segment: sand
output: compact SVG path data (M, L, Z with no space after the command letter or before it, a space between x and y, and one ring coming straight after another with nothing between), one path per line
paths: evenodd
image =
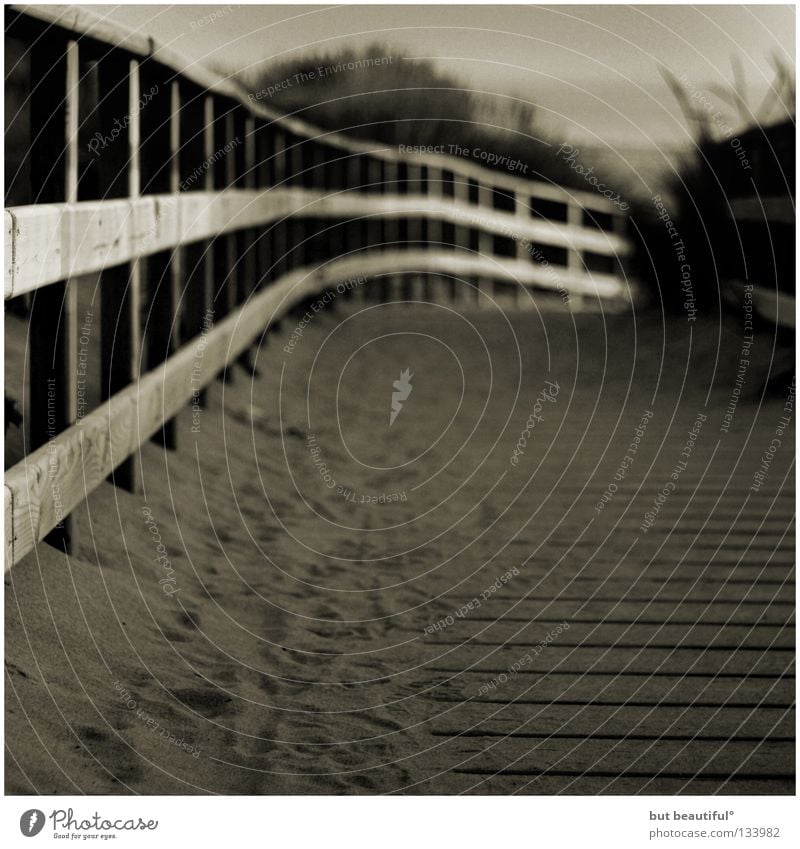
M792 590L793 436L787 434L757 498L746 492L786 400L760 397L773 340L760 336L729 434L719 430L736 379L740 327L658 317L453 311L448 306L349 304L318 314L286 354L296 324L288 316L257 351L255 378L237 365L234 382L211 385L207 410L180 415L175 453L149 442L141 449L142 493L133 495L105 482L76 513L76 547L69 557L43 544L6 575L7 739L6 792L18 794L310 794L314 793L793 792L792 714L786 711ZM698 413L707 415L685 471L648 532L639 523L670 476ZM596 511L646 410L652 412L634 461L601 511ZM406 368L413 387L390 427L392 387ZM652 734L689 738L653 743Z

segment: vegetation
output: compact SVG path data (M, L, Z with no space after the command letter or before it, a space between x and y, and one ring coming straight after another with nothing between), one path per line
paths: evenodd
M252 98L324 128L394 145L443 147L444 152L472 158L476 150L492 154L494 162L476 158L477 163L530 178L541 177L569 185L580 185L581 179L556 154L559 145L552 146L537 132L534 106L513 97L467 90L455 77L440 70L430 61L404 59L390 55L390 47L376 43L362 49L310 55L265 65L241 81Z
M665 307L685 311L688 295L695 310L715 312L723 305L726 281L760 274L762 285L783 287L784 281L776 281L775 276L791 274L792 258L783 250L786 246L767 225L738 229L730 214L730 200L735 198L788 196L794 192L794 108L795 86L792 68L775 57L775 78L765 98L758 104L751 103L739 64L733 61L734 85L701 87L662 68L662 74L680 106L694 142L680 170L661 192L669 218L657 217L657 203L646 200L633 205L632 228L638 242L637 276L646 283ZM771 268L766 268L777 249L782 252ZM683 245L685 260L678 260L677 244ZM683 277L684 265L690 281L690 292Z

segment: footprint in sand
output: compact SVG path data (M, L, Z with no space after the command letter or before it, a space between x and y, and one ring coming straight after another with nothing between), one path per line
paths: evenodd
M103 730L90 726L84 726L76 729L76 734L83 745L93 757L92 764L92 769L97 771L98 776L101 780L114 782L127 783L136 780L139 776L141 771L139 766L136 762L138 758L133 749L117 738L111 736Z
M182 689L174 692L175 698L183 705L209 718L218 716L223 713L229 713L231 709L229 705L232 699L224 693L214 689L195 690L191 689Z
M195 611L190 611L188 610L179 614L179 621L182 626L193 630L195 629L200 630L200 615Z

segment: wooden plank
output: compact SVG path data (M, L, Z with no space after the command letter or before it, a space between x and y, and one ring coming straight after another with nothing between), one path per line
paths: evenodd
M546 600L538 596L524 599L508 596L499 598L495 595L474 611L474 615L490 618L494 621L503 616L529 617L533 625L538 619L558 622L573 619L622 620L635 621L639 619L667 621L672 617L679 616L683 619L705 619L724 620L728 617L735 617L738 622L750 618L776 625L785 624L792 615L793 602L789 597L786 603L765 600L764 595L755 596L763 601L741 604L746 591L740 587L737 600L720 600L711 604L705 601L694 601L691 595L680 601L675 595L672 602L653 601L644 597L620 598L611 592L605 599L601 596L593 598L588 591L577 588L563 594L568 598L554 597ZM428 608L430 620L435 622L457 611L472 599L468 596L442 599L437 606ZM467 613L462 621L454 616L455 623L471 621ZM773 598L777 588L771 587Z
M413 685L406 685L409 692L425 693L436 703L461 704L467 699L482 704L504 705L513 702L526 705L610 705L632 707L731 707L745 707L782 706L787 709L794 705L795 678L768 679L756 678L685 677L679 674L654 676L651 671L637 675L617 677L551 673L540 677L516 674L497 682L494 688L489 685L498 678L484 673L448 676L440 671L426 670L424 674L415 674Z
M483 644L476 642L435 644L442 657L430 663L430 670L479 677L486 681L509 671L518 663L526 663L513 675L529 681L550 673L571 674L578 678L584 675L602 675L610 681L620 674L629 676L646 674L703 676L776 677L792 671L793 645L777 648L767 648L763 639L755 640L753 649L747 644L741 648L735 643L718 643L711 647L696 643L674 646L653 640L653 648L646 648L644 643L622 643L618 646L608 643L583 646L557 643L535 654L535 642L521 642L504 645Z
M5 298L8 299L63 279L65 275L65 262L62 252L62 245L66 243L67 233L61 233L68 216L63 205L41 204L6 210L6 235Z
M434 736L492 737L508 735L543 738L549 735L602 738L609 739L631 737L716 739L720 742L732 737L766 739L771 737L794 738L795 709L759 708L669 707L647 708L617 707L605 705L491 705L470 701L436 717L431 725Z
M314 218L353 219L361 216L420 217L451 222L458 226L480 227L487 240L480 250L483 256L491 255L491 233L514 233L537 242L558 245L569 244L602 253L627 252L631 246L616 237L550 223L519 221L505 212L476 213L475 208L458 202L408 196L395 197L356 193L327 194L295 188L264 191L256 189L209 192L84 202L74 206L43 204L10 208L6 217L7 254L13 258L5 267L5 295L7 299L63 279L66 274L84 275L195 241L279 221L293 215ZM624 282L614 275L588 274L579 268L560 274L567 288L576 280L612 281L615 295L624 291ZM539 269L536 279L553 278ZM519 260L519 266L532 265L528 260ZM590 285L580 291L595 292Z
M766 742L756 746L749 742L663 741L611 741L588 739L549 739L544 741L507 739L494 741L458 738L447 750L447 760L455 769L476 774L491 774L498 771L508 774L538 774L551 770L591 775L604 774L670 775L688 779L704 775L729 776L737 772L766 777L792 777L794 770L794 746L781 742ZM443 758L446 752L439 752L438 757Z
M13 492L8 486L4 486L4 522L5 532L4 536L5 542L5 558L4 562L6 571L14 562L14 538L13 529L10 533L8 528L13 528L13 513L14 509L13 500Z
M618 648L650 644L693 645L740 645L747 649L776 647L789 648L795 646L794 626L780 623L750 622L704 624L702 620L693 624L684 624L683 620L677 624L641 624L564 620L549 619L545 622L535 620L528 623L500 621L493 623L458 620L439 636L434 634L428 638L432 645L443 646L468 640L481 646L509 644L509 649L522 645L534 646L562 622L569 624L568 631L558 637L560 645L562 638L571 645L611 644ZM791 615L787 609L783 616ZM746 611L753 618L753 611Z

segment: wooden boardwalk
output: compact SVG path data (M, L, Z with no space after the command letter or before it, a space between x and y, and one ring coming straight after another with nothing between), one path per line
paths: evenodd
M360 304L318 314L289 355L290 319L259 353L257 381L214 386L199 434L172 455L147 445L142 456L144 489L182 587L175 599L162 597L140 499L104 484L76 514L80 548L70 562L42 544L7 576L7 641L12 650L11 699L9 791L218 793L781 794L794 793L794 444L792 427L785 428L757 493L750 489L786 409L787 398L758 396L772 341L759 336L744 389L727 432L719 430L737 373L735 325L622 317L449 312L438 306ZM201 748L197 760L154 739L109 686L123 680L139 706ZM514 466L509 459L548 378L559 386ZM389 431L390 387L402 368L411 368L415 388ZM34 730L44 740L78 740L49 752L69 780L23 757L38 748ZM640 527L691 441L689 456L647 532ZM639 427L641 440L610 498L607 493ZM321 456L341 492L328 488L313 457ZM308 397L285 390L297 380L308 386ZM41 609L42 587L61 604ZM178 431L190 433L191 413L179 416ZM118 636L98 646L104 628ZM44 646L64 647L48 660Z

